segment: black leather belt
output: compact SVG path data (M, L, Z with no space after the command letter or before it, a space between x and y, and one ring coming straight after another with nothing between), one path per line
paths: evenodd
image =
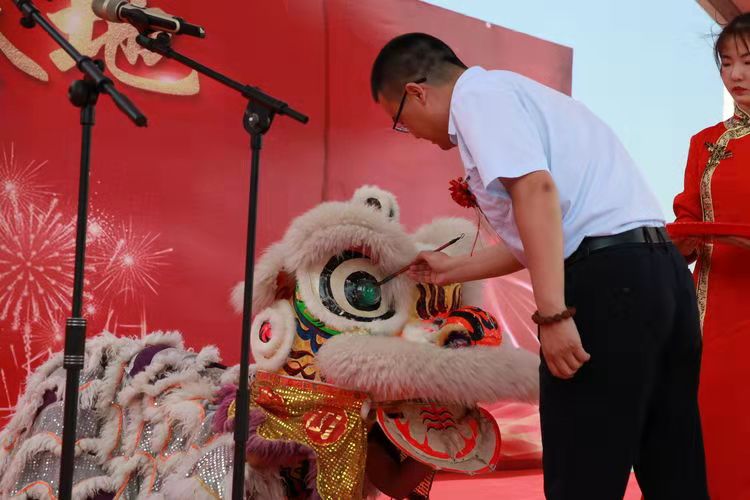
M568 266L577 261L597 251L616 246L635 243L646 244L664 244L672 242L671 241L665 227L640 227L619 234L607 236L587 237L583 240L578 249L565 260L565 266Z

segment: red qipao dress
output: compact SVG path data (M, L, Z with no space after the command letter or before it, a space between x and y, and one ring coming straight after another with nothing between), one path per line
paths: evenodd
M705 243L699 248L694 274L703 331L703 353L699 394L710 493L712 500L733 500L750 499L750 249L731 244L715 242L711 244ZM750 224L750 116L738 109L734 117L700 132L691 139L683 192L675 197L674 206L677 222L705 222Z

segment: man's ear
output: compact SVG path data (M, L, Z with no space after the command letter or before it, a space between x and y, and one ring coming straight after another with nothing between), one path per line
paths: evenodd
M419 84L411 82L405 85L405 89L407 93L411 96L411 98L417 101L421 104L425 104L427 95L427 88L423 84Z

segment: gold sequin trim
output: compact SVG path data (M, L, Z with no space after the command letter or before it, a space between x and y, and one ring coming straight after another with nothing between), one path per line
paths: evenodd
M367 430L361 415L363 404L368 399L365 393L345 390L331 385L259 371L252 385L252 399L264 412L266 419L258 429L257 434L265 439L292 441L305 445L315 453L317 460L317 490L322 500L358 500L362 498L367 446Z
M721 161L732 156L727 149L728 144L731 140L738 139L750 134L750 115L736 106L734 116L725 122L726 130L719 138L715 144L707 144L710 155L701 179L700 192L702 211L704 222L714 222L715 218L711 187L713 176ZM697 294L701 326L703 327L707 306L709 278L712 260L713 244L707 243L701 248L700 263L700 269L698 277Z

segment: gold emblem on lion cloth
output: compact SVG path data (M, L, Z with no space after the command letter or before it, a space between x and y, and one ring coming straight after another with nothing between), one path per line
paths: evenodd
M266 439L292 441L303 444L313 450L317 458L317 489L321 498L334 500L345 499L362 499L367 445L367 430L362 415L363 407L368 398L365 393L342 389L328 384L284 376L259 370L256 374L252 387L252 401L266 414L266 420L258 429L258 435Z

